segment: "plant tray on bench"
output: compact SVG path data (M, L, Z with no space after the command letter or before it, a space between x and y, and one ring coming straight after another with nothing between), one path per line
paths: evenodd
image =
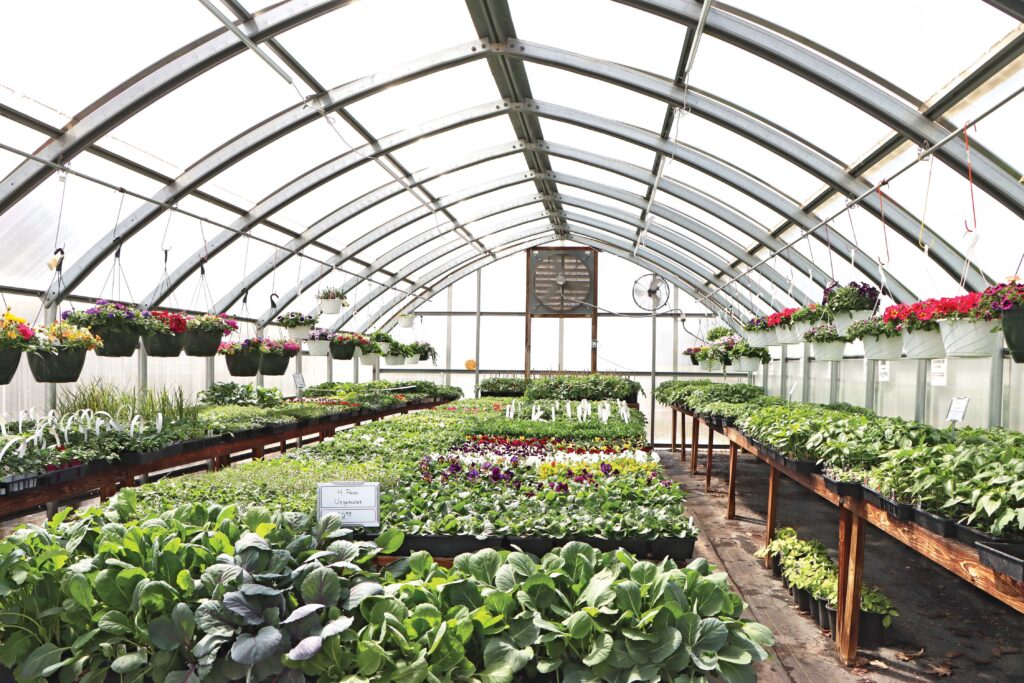
M1009 542L981 542L976 545L979 555L979 559L982 564L1005 576L1019 583L1024 583L1024 542L1013 543Z

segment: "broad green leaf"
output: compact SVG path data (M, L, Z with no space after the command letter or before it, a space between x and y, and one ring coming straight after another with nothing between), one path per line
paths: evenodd
M338 604L341 596L341 587L339 578L333 570L325 567L318 567L310 572L302 582L301 593L304 602L333 606Z
M111 668L115 673L124 674L130 673L147 664L148 659L145 651L137 651L119 657L112 662Z
M277 628L270 626L264 626L255 636L248 634L240 634L230 650L232 659L237 663L251 665L261 661L275 654L282 640L282 634Z

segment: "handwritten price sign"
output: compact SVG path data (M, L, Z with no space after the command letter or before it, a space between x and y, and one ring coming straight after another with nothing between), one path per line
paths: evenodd
M363 527L380 527L380 482L367 482L345 481L346 482L319 483L317 489L317 515L319 520L325 515L334 514L339 515L346 526Z

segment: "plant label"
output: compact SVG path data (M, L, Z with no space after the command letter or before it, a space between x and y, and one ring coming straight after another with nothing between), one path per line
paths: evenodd
M878 382L890 382L890 366L889 361L882 360L878 362Z
M947 359L931 359L930 376L932 386L947 386Z
M330 514L335 514L340 516L345 526L362 527L380 527L380 483L376 482L342 481L343 482L321 483L317 484L317 519Z
M947 422L959 423L963 421L968 407L969 401L969 397L956 397L951 400L946 419Z
M301 372L297 372L293 374L293 380L296 390L303 391L306 387L303 374Z

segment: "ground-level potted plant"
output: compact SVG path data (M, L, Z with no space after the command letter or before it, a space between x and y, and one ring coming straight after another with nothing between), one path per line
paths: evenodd
M306 341L307 348L310 356L326 356L330 353L331 334L328 330L320 328L312 328L307 336Z
M935 315L937 311L937 305L934 299L908 304L899 304L886 308L882 320L899 325L903 346L903 352L908 359L928 359L945 358L946 351Z
M1000 320L1005 342L1015 363L1024 363L1024 286L1018 276L1012 276L1007 282L987 288L982 294L978 307L979 312L987 311L991 314L992 318Z
M343 305L347 304L346 294L342 289L334 287L324 287L319 290L316 295L317 304L321 313L333 315L339 313Z
M865 358L869 360L897 360L901 358L903 342L899 328L895 323L887 322L881 318L873 318L866 320L858 321L850 325L847 332L850 338L861 340L864 346Z
M992 355L1000 341L1001 335L998 321L990 310L982 310L979 305L982 295L975 292L956 297L936 299L937 311L936 316L939 320L939 326L946 352L947 357L986 357Z
M312 328L318 323L319 315L305 315L298 312L289 312L278 317L275 322L282 327L286 329L290 339L299 340L305 339Z
M145 324L145 331L142 337L142 342L148 356L155 357L178 357L184 348L188 321L188 317L182 314L164 311L157 311L147 312L142 313Z
M184 348L185 354L192 357L211 357L217 354L223 337L228 335L238 330L238 323L232 318L224 314L203 314L191 317L187 322Z
M831 324L824 324L813 328L804 335L804 341L811 343L814 356L817 361L839 361L843 359L847 338L839 334L835 326Z
M380 354L387 356L390 350L390 346L395 340L386 332L382 330L378 330L373 332L369 335L369 339L377 343L380 348Z
M24 352L31 350L35 332L22 318L15 316L8 310L0 321L0 385L5 385L10 383L16 372Z
M218 353L224 357L229 372L232 376L249 377L257 375L260 369L263 339L255 336L238 342L225 342L220 345Z
M36 381L57 383L72 382L77 380L83 368L87 351L99 348L103 342L88 330L65 322L57 322L37 329L31 343L31 349L28 358L30 368Z
M879 290L869 283L857 282L851 282L844 286L834 283L825 289L822 303L832 315L837 332L841 335L846 335L850 326L856 321L869 319L878 305Z
M752 346L746 341L738 341L729 352L732 363L733 369L742 373L756 372L762 364L767 364L770 360L770 354L766 348Z
M371 366L377 363L381 355L381 348L378 343L364 337L364 341L357 346L361 352L359 356L359 364L364 365Z
M104 343L96 348L97 355L108 357L131 357L138 347L140 335L146 331L146 323L141 311L134 306L98 299L92 307L81 311L66 311L61 318L69 324L89 330Z
M288 368L290 360L301 351L301 343L294 340L286 340L282 341L269 339L264 339L261 345L260 366L260 373L269 376L280 376L285 374Z

